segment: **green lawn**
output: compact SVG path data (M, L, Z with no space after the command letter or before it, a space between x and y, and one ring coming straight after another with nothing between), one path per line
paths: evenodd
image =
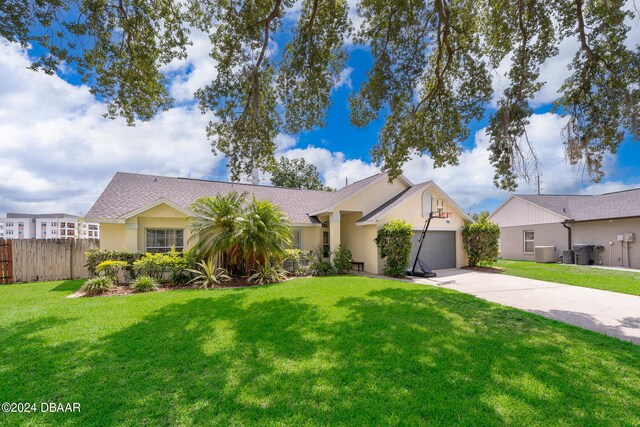
M638 425L640 421L640 347L635 345L445 289L362 277L296 279L282 284L235 290L187 290L125 296L72 299L64 297L82 285L80 281L55 282L0 286L0 402L81 402L80 414L0 414L0 424L111 425L276 425L331 424L354 425Z
M636 273L616 270L594 268L587 266L566 265L553 263L545 264L528 261L499 260L496 266L504 269L504 274L571 285L593 288L634 295L640 295L640 273Z

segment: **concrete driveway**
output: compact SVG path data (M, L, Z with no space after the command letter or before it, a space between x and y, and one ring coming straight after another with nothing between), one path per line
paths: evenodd
M560 284L493 273L484 273L458 269L437 270L438 277L431 279L412 279L417 283L426 283L470 294L500 304L521 309L635 343L640 345L640 296L636 296L588 288Z

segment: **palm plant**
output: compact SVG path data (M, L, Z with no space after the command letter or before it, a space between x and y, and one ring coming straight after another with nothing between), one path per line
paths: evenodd
M195 240L194 249L201 258L210 258L220 253L222 265L228 268L233 266L236 258L240 255L236 240L238 223L243 214L243 207L246 202L246 193L231 192L225 195L219 195L215 197L202 197L192 204L191 209L193 215L190 219L189 227L191 231L190 241Z
M273 283L283 281L286 277L286 271L278 267L274 267L267 264L262 264L258 262L256 268L253 272L253 274L247 279L251 282L259 283L260 285Z
M236 232L237 242L242 251L244 260L244 268L247 273L254 269L258 264L269 266L272 258L284 258L286 248L290 247L292 236L291 227L282 209L265 200L257 200L254 196L246 208L242 217L238 220Z
M217 267L213 260L210 257L208 261L204 261L198 262L199 270L189 269L185 270L192 273L196 276L188 283L196 283L206 289L215 287L222 282L227 281L231 279L227 271L223 268Z

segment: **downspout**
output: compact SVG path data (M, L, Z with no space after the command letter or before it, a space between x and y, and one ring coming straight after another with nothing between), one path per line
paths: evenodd
M568 230L567 234L568 242L568 250L571 250L572 246L572 229L567 224L568 220L566 220L561 223L563 227L567 229Z

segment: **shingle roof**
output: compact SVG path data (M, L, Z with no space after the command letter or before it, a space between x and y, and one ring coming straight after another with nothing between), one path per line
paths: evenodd
M119 218L131 212L149 205L161 199L166 199L186 210L196 200L201 197L227 193L232 191L245 192L258 198L269 200L282 208L293 223L308 224L319 222L316 218L307 214L330 206L348 197L371 182L381 178L383 174L378 174L354 183L334 192L295 189L278 187L192 179L186 178L157 176L117 172L86 216L90 218Z
M568 218L568 203L570 198L579 197L586 197L584 196L560 195L525 195L517 194L518 197Z
M363 217L356 222L362 223L364 222L375 221L380 218L396 206L404 201L422 188L426 186L432 182L428 181L429 182L420 183L406 189L374 210Z
M575 221L584 221L602 219L633 217L640 217L640 189L635 189L597 195L577 195L561 196L539 195L516 195L519 197L537 205L541 206Z

